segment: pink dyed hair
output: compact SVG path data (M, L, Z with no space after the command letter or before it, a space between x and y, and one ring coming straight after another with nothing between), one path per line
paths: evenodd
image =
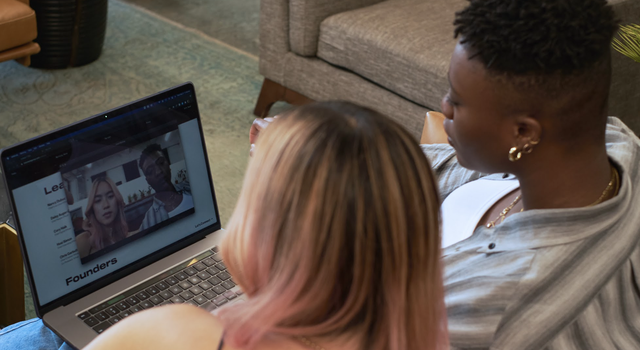
M317 337L356 334L362 338L362 349L384 350L427 349L447 349L448 345L440 261L439 198L428 161L414 138L398 124L374 111L344 102L326 102L306 105L276 120L261 136L249 166L239 200L228 226L228 234L222 245L222 253L229 271L248 296L247 302L234 304L220 310L219 314L225 325L225 339L233 346L250 348L268 334Z

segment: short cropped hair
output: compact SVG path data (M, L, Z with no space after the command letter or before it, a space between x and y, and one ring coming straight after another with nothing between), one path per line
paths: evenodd
M615 17L612 7L608 5L606 0L469 0L469 6L456 14L454 25L456 38L460 37L460 43L470 49L470 55L480 60L490 72L514 75L559 73L564 76L578 74L595 66L609 55L611 41L618 28L618 22Z
M142 152L139 159L139 166L141 170L144 163L144 162L149 156L157 152L161 152L162 154L162 149L160 145L156 143L155 143L148 145Z

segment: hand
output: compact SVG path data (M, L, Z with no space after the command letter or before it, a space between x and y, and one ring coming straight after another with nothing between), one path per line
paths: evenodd
M252 156L259 134L273 122L277 116L272 117L262 118L256 118L253 122L250 131L250 142L251 146L250 151L250 156Z

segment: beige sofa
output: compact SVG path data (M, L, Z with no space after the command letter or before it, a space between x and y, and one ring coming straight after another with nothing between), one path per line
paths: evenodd
M300 105L310 100L342 99L372 107L394 118L410 130L419 139L426 111L440 109L440 99L448 90L447 74L450 56L455 45L452 24L455 12L465 7L468 2L461 0L262 0L260 24L260 71L265 81L254 112L258 116L264 116L272 104L278 100ZM618 116L637 132L640 132L640 65L614 51L613 64L614 69L609 114ZM609 0L623 23L640 22L640 0Z

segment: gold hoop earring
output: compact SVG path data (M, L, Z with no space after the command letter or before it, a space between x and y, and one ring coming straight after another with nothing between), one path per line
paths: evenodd
M533 150L533 146L534 146L538 144L540 140L530 140L528 144L527 142L523 147L522 152L528 154L530 154Z
M515 162L522 158L522 151L518 151L517 147L513 146L509 151L509 155L508 157L511 162Z

